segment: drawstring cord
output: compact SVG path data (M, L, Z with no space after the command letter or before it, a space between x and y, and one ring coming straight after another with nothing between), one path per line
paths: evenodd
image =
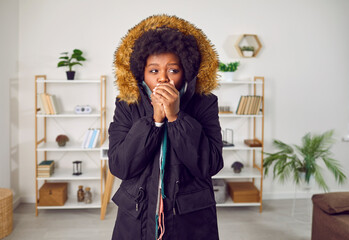
M160 193L159 200L159 206L158 213L156 216L156 226L157 224L156 231L156 236L157 240L161 240L163 236L165 231L164 216L164 205L163 201L166 197L165 193L164 192L164 181L165 165L166 161L167 143L167 122L165 121L163 141L162 142L161 148L162 152L161 156L160 177L161 195ZM160 230L160 235L158 238L158 233Z
M162 240L165 231L164 216L164 201L163 201L166 197L164 190L164 182L165 166L166 162L167 144L167 121L165 121L164 124L164 133L161 145L161 151L160 156L161 160L160 169L160 188L161 192L160 192L158 201L157 206L155 218L156 226L155 233L156 231L156 240ZM150 98L152 97L150 97L152 93L149 87L145 82L146 81L142 81L142 85L145 89L148 96ZM186 92L188 84L185 82L180 91L180 98ZM158 238L159 230L160 231L160 235Z

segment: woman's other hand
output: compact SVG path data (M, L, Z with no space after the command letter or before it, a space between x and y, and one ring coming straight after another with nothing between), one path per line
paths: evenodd
M166 115L165 114L164 107L160 101L158 96L155 95L157 94L152 93L151 96L151 103L153 106L154 114L153 116L154 122L162 123L164 120Z

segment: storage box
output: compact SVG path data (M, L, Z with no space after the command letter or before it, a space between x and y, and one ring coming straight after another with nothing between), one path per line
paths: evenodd
M227 191L227 187L225 181L222 179L214 179L212 180L214 193L216 203L224 203L226 200Z
M39 193L39 206L63 206L65 203L67 199L67 183L44 183L42 187L40 188Z
M250 202L259 202L259 191L254 185L252 182L229 182L229 189L230 195L233 201L237 203Z

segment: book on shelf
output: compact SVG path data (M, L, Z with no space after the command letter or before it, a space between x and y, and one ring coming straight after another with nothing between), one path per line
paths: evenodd
M86 148L89 149L94 148L98 145L97 144L99 137L100 133L100 129L93 129L91 128L86 131L84 139L82 143L82 148Z
M248 95L246 96L241 96L239 102L236 112L237 115L256 115L259 113L261 104L262 98L261 96Z
M37 176L40 177L51 177L54 172L54 160L43 160L37 167Z
M253 100L253 97L251 96L247 96L247 101L246 106L244 110L244 115L248 115L250 114L250 110L251 104Z
M42 93L38 95L38 101L43 114L56 114L58 113L57 108L56 100L54 95L51 95L46 93Z

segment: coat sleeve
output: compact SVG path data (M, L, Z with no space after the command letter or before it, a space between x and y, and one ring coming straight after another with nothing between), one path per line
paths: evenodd
M109 127L109 148L108 152L109 164L109 168L112 174L119 178L124 180L132 178L136 176L142 172L153 158L151 155L153 154L155 150L160 148L162 132L163 132L163 127L156 127L154 123L152 115L139 118L134 123L131 114L131 107L124 102L117 99L116 104L113 121Z
M183 163L194 176L204 178L210 177L216 174L223 167L222 148L223 146L221 132L218 115L218 104L217 97L213 95L206 97L205 101L201 103L197 119L182 111L179 112L177 120L173 122L168 123L168 136L175 153L179 161Z

